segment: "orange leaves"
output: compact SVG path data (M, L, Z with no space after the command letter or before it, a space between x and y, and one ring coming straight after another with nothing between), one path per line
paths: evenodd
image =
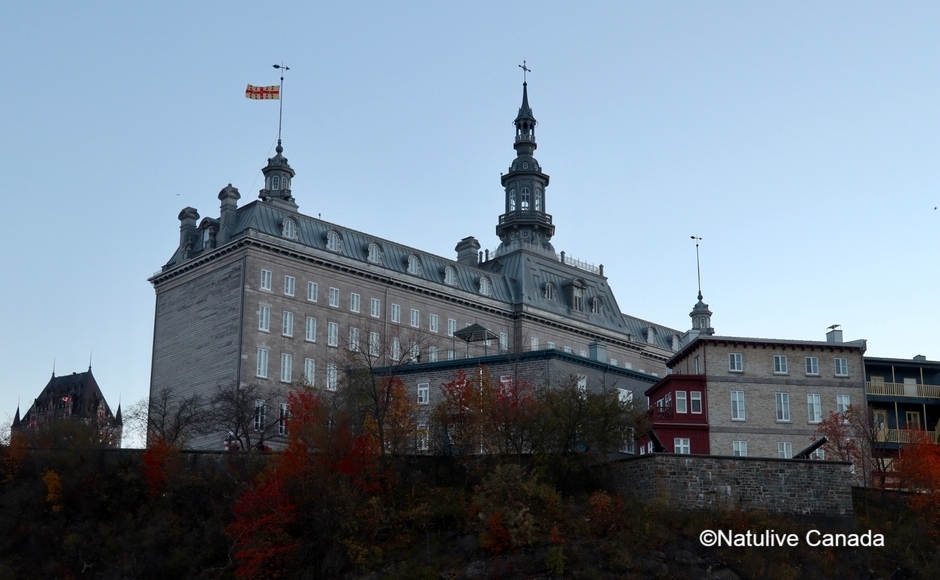
M170 474L173 470L175 460L178 456L178 449L174 446L167 443L162 439L155 439L144 451L142 455L142 471L152 497L161 493Z
M933 534L937 535L940 527L940 448L925 431L910 431L911 443L904 445L898 457L893 464L898 474L902 486L913 492L906 498L912 510L925 514L934 525Z

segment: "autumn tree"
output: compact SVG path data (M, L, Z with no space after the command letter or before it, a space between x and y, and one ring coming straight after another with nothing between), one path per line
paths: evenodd
M933 538L940 534L940 448L928 433L923 431L910 431L910 442L902 446L898 456L893 462L893 466L898 476L900 487L912 492L906 496L907 503L914 512L923 514L932 525L931 532Z
M154 393L151 398L138 401L125 413L125 421L132 431L144 438L148 447L159 441L166 445L179 448L186 448L189 442L197 436L209 432L209 414L208 401L198 393L185 398L178 395L171 388L163 388Z
M284 393L282 389L265 387L256 384L219 386L211 398L206 423L209 432L225 432L230 440L237 443L239 449L244 450L263 449L266 441L275 436L280 425L277 403L284 400Z

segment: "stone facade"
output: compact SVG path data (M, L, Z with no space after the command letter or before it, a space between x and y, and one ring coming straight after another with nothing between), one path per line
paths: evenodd
M664 500L671 506L681 509L725 509L762 510L787 514L814 516L852 516L851 464L840 462L774 459L769 458L651 454L622 461L612 466L613 483L619 492L631 494L643 501Z

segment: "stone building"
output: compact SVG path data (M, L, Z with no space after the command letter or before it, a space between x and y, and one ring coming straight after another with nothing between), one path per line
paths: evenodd
M483 252L474 236L459 240L450 259L300 213L293 191L294 174L279 140L275 154L263 169L264 185L258 199L239 207L240 192L230 185L220 190L220 216L201 218L194 207L181 210L179 244L169 261L150 280L156 292L151 393L168 387L183 397L196 393L208 395L220 385L285 385L300 380L329 390L337 385L342 350L366 352L375 366L395 366L401 361L418 364L471 359L495 354L550 350L650 378L666 374L666 362L679 348L680 336L675 330L622 313L602 269L557 253L551 241L556 229L548 209L548 178L535 158L535 121L524 84L521 107L515 120L514 157L507 173L501 176L505 210L497 219L496 233L501 243L495 252ZM489 339L466 342L456 334L472 324L484 328ZM195 447L221 448L222 433L197 439Z
M120 447L122 436L123 424L120 404L115 414L110 408L89 367L87 372L58 376L54 374L22 418L18 407L11 428L11 434L37 432L45 425L58 421L78 421L98 428L104 442L115 447Z

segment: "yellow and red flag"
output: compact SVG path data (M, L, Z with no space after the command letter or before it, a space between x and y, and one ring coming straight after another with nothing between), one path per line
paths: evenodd
M258 100L279 100L279 94L280 90L278 85L268 86L255 86L248 84L245 93L246 98Z

